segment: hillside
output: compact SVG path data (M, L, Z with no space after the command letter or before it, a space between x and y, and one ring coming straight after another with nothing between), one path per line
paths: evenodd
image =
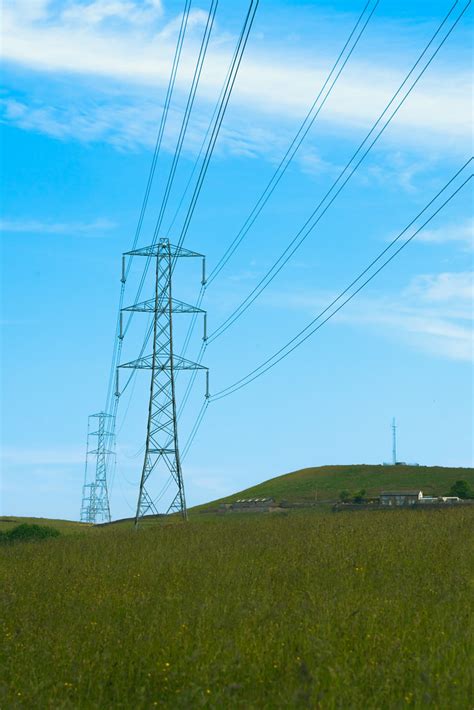
M40 525L45 525L53 527L63 534L70 534L93 527L92 525L75 521L56 519L30 517L12 516L0 516L0 530L6 531L19 525L25 523Z
M332 501L338 499L340 492L346 489L352 495L364 488L368 496L378 494L383 490L388 490L420 488L427 495L442 495L447 493L454 482L458 480L466 480L474 489L474 469L401 465L394 466L362 465L328 466L307 468L275 477L255 486L245 489L227 497L199 506L193 510L203 510L214 507L221 502L230 502L240 498L272 497L278 500L285 500L292 502Z

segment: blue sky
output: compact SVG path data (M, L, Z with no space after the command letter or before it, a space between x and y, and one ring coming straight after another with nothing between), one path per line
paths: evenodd
M4 83L0 97L2 144L2 290L3 412L2 514L78 518L88 415L104 407L118 302L121 254L130 248L143 195L179 25L182 3L126 0L6 0L4 11ZM390 458L390 421L398 417L400 459L431 465L472 466L472 193L468 185L372 283L311 339L263 377L233 395L211 404L183 468L189 504L199 503L303 466L383 461ZM470 62L472 14L468 11L376 146L299 251L241 319L205 351L213 393L239 379L307 324L425 205L470 156ZM365 3L348 1L333 3L262 1L185 245L206 255L211 269L240 228L303 120ZM311 213L411 67L453 3L381 0L355 51L281 183L239 249L205 295L210 329L220 324L249 293ZM193 165L224 78L247 6L246 2L221 0L194 110L164 225L168 228ZM130 514L135 506L145 428L147 375L141 371L122 398L118 414L117 467L111 498L113 518ZM150 242L209 3L195 0L140 246ZM191 303L199 294L199 264L185 263L178 270L173 295ZM184 443L203 399L204 381L198 381L179 425ZM136 358L147 321L138 313L126 338L122 362ZM140 272L135 259L124 301L132 304ZM177 339L185 337L185 316L176 317ZM196 331L188 356L196 356L201 343ZM177 384L181 397L186 377Z

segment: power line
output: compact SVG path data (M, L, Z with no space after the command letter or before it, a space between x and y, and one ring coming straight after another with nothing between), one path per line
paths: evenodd
M186 442L182 455L182 461L186 457L200 427L208 406L210 400L205 399L203 403L193 426Z
M134 250L138 242L148 202L162 141L164 130L172 96L186 30L191 4L191 0L186 0L179 33L177 45L173 62L170 80L165 100L163 112L157 137L153 156L146 188L138 222L132 246L132 250ZM133 258L130 258L127 267L126 275L128 275Z
M159 214L154 234L153 242L154 244L162 221L169 196L189 121L206 54L218 4L218 0L212 0L191 85L186 105L182 123ZM126 326L122 333L120 326L125 284L133 256L132 254L123 275L121 292L111 373L109 377L109 384L107 404L110 408L113 379L116 367L120 359L124 337L130 325L134 312L130 313ZM129 386L135 375L135 371L132 371L120 393L116 392L113 406L114 416L118 410L119 398ZM135 299L135 303L139 299L152 258L148 256ZM142 357L153 330L153 325L151 321L142 344L139 357ZM146 194L139 221L140 230L149 195L148 185L151 189L151 182L149 177ZM137 230L133 244L132 252L138 242L139 229ZM180 47L177 62L173 64L173 68L178 65L181 49ZM159 141L161 146L162 129L160 125ZM187 16L189 15L189 7L186 6ZM153 172L156 165L156 159L153 164ZM173 87L176 70L173 75ZM162 119L162 127L164 123Z
M397 97L439 33L458 4L457 0L448 13L384 110L336 180L319 203L308 219L265 275L245 299L241 303L211 334L208 339L209 344L225 332L250 306L282 269L316 226L340 193L387 127L438 53L466 11L472 0L466 4L460 14L443 38L395 108L364 152L349 174L315 220L315 215L349 168Z
M263 375L302 344L318 330L351 300L403 249L414 239L417 235L455 196L472 178L472 173L409 239L405 241L397 251L393 254L354 292L334 311L322 322L308 333L300 340L301 336L307 331L358 282L403 235L418 219L459 176L473 160L472 156L405 228L342 292L301 331L270 357L244 377L205 400L198 414L183 451L183 458L187 455L201 425L208 407L209 402L213 402L230 395L249 384L254 380ZM289 346L299 340L292 348L288 350Z
M464 187L473 178L472 173L430 216L393 254L353 292L319 324L313 328L314 324L338 302L380 259L408 230L419 218L439 197L465 169L472 160L471 157L456 174L426 206L384 250L322 311L304 328L281 348L256 368L242 378L210 397L211 402L229 395L246 386L251 382L264 374L306 341L312 335L331 319L369 283L425 228Z
M178 246L181 247L186 236L202 187L220 130L235 82L254 20L259 0L251 0L244 24L234 55L231 66L231 72L224 93L215 123L193 195L191 200L178 243Z
M230 72L225 87L205 155L198 178L178 244L176 251L178 253L185 238L203 183L215 145L240 65L258 4L258 0L252 0L233 59ZM146 506L154 506L153 502L146 494L143 504ZM173 269L170 267L169 274L170 283ZM139 510L137 517L141 509L141 503L139 502ZM143 349L145 346L147 338L145 338ZM156 238L157 232L155 232L154 241Z
M189 17L191 5L191 0L186 0L185 2L169 80L157 135L143 200L132 245L132 250L137 245L150 195L157 164L174 88ZM114 342L107 391L105 411L113 410L112 419L114 430L118 408L119 398L116 393L112 407L112 390L116 368L121 356L123 339L120 335L121 311L124 300L126 278L131 267L131 259L122 275ZM115 431L110 431L107 437L107 447L115 440ZM112 492L115 475L116 464L114 467L110 488Z
M250 33L258 5L260 0L252 0L249 7L231 62L222 91L211 121L215 118L207 148L197 181L177 246L182 246L185 237L205 178L210 161L225 114ZM141 351L140 358L143 353L151 333L151 327L145 338ZM129 377L122 392L127 388L135 374L135 370ZM187 389L185 396L186 403L191 389ZM180 406L180 415L184 407ZM190 341L188 337L184 346ZM194 383L194 377L190 383Z
M200 49L189 92L181 126L170 169L159 213L154 230L153 238L151 244L154 245L157 240L173 184L177 168L193 107L202 72L203 65L207 52L216 12L218 4L218 0L212 0L206 24L201 43ZM139 300L145 281L151 261L151 257L147 257L143 272L141 277L135 298L135 303ZM133 311L129 315L124 331L124 336L129 328L134 315Z
M191 0L186 0L182 17L169 80L153 155L139 217L132 245L133 250L138 241L155 173L158 157L161 149L162 139L168 115L175 84L176 76L179 64L191 6ZM129 261L128 268L123 276L120 290L118 311L112 359L109 375L105 411L109 411L111 403L112 391L116 365L120 357L122 342L118 337L119 333L120 313L123 304L126 278L131 266L131 261Z
M279 183L323 107L364 32L380 1L376 1L351 46L350 43L362 21L371 2L368 0L358 18L336 60L298 130L273 174L235 238L226 250L214 268L201 288L196 304L197 308L201 305L207 288L214 280L232 256L249 231L271 196ZM182 356L184 356L194 329L196 320L196 314L191 320L182 350ZM324 91L335 74L335 76L322 101L318 103ZM349 46L349 50L344 59L344 54ZM339 64L341 65L337 72Z
M258 5L258 0L252 0L250 4L225 80L219 99L214 110L204 142L212 128L211 136L208 143L199 175L187 213L184 227L179 239L179 246L183 243L208 167L222 123L247 42ZM150 326L141 349L140 358L151 335L152 329ZM189 328L183 352L186 350L193 328ZM135 375L134 370L129 377L121 393L126 389ZM203 147L202 145L195 165L196 169ZM192 325L195 321L196 316L192 315ZM144 269L148 268L149 261ZM189 180L186 189L187 191L189 184ZM136 298L140 297L138 293Z
M178 244L182 246L205 177L230 97L245 49L257 9L259 0L252 0L235 50L219 100L219 106L209 142L192 198ZM183 356L187 349L196 321L196 314L192 316L181 355ZM202 302L206 283L203 279L196 306L198 309ZM216 109L212 117L216 116Z
M211 130L214 123L219 106L221 103L225 88L227 84L230 75L231 67L229 66L217 101L214 107L206 132L202 141L200 147L196 160L194 162L193 167L179 202L172 219L169 224L166 231L166 235L169 239L172 230L185 199L197 169Z
M247 234L273 193L283 176L326 102L346 65L355 49L376 9L380 0L376 1L344 59L344 55L372 0L368 0L349 35L335 62L293 139L263 192L259 197L238 233L211 272L207 280L207 286L214 280L230 259ZM324 97L320 103L323 93L330 82L331 83ZM339 64L341 65L337 72Z
M463 9L461 13L456 20L453 25L443 39L429 60L408 91L398 106L392 114L387 122L376 138L376 141L383 131L399 109L410 93L424 72L428 67L430 63L431 63L441 47L447 39L457 24L460 20L467 8L471 4L468 2ZM375 125L369 133L366 139L370 136L374 129L380 121L383 116L387 111L393 102L397 95L403 87L423 57L426 53L429 47L432 43L446 22L458 3L457 1L452 7L449 12L432 38L423 52L420 56L410 72L407 76L397 92L388 105L385 110L379 118ZM195 426L193 427L192 434L192 438L194 438L201 423L204 415L202 412L207 410L206 406L203 411L202 408L198 416ZM350 160L348 165L345 170L349 167L351 162L358 153L363 146L365 144L363 143L355 154ZM354 169L349 177L353 174L364 158L368 151L366 153L359 162ZM217 393L212 399L213 401L221 396L226 396L226 394ZM198 304L200 304L202 300L203 294L203 289L201 289L200 298L199 296ZM204 348L200 349L202 354L205 350L206 344L204 344ZM376 142L374 140L368 150L370 150L371 146ZM186 453L189 449L188 444L187 446ZM198 356L198 363L200 359ZM336 193L339 194L340 190ZM346 180L344 184L348 181ZM344 170L342 174L345 172ZM314 216L314 212L312 216ZM291 253L290 256L291 258ZM226 390L227 392L227 387ZM192 383L191 384L192 387Z

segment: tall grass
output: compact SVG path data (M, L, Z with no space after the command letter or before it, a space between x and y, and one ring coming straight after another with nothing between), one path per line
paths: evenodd
M472 697L472 616L474 553L472 542L474 509L469 507L443 511L337 514L296 513L285 517L257 516L199 521L133 530L112 527L33 545L0 549L1 589L0 707L5 708L389 708L416 707L469 708Z

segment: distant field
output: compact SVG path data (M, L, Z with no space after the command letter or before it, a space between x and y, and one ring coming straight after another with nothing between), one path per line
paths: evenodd
M273 497L279 500L284 499L290 502L313 502L317 500L336 500L342 490L348 490L352 495L364 488L368 495L376 495L383 490L390 490L419 488L427 495L443 495L447 493L454 482L458 480L467 480L474 489L474 468L460 468L408 466L352 465L350 466L327 466L304 469L276 477L230 496L197 507L193 510L202 510L222 502L235 500L239 498Z
M111 526L35 544L21 544L0 548L0 708L148 709L157 708L379 708L426 707L467 710L472 705L472 650L474 582L474 507L468 506L449 510L376 512L339 515L307 511L285 516L218 517L174 524L159 524L136 531L126 526Z
M25 523L43 525L47 525L55 528L63 534L70 534L94 527L91 525L74 521L29 517L0 516L0 530L9 530L21 524Z

